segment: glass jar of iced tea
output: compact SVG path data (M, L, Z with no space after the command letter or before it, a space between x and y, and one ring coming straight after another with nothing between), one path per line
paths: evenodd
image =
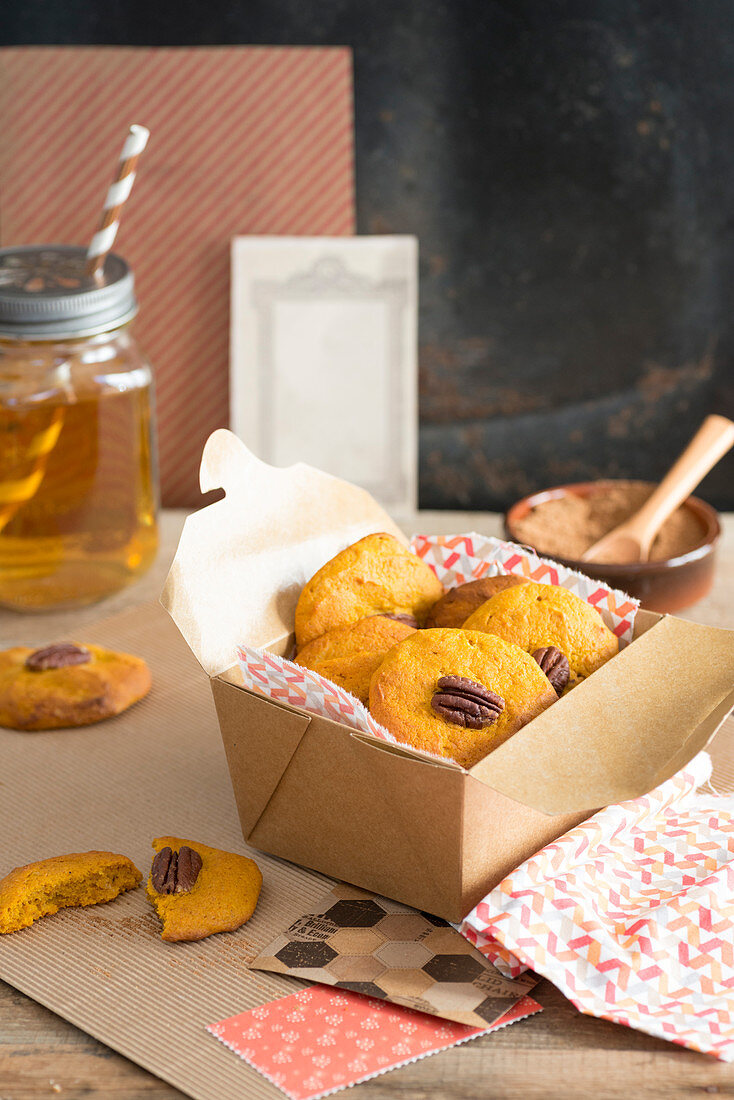
M136 343L130 326L137 309L132 271L120 256L109 254L100 277L85 276L85 249L68 246L28 246L0 250L0 606L30 611L92 603L134 580L152 564L157 548L157 479L153 419L153 386L151 366Z

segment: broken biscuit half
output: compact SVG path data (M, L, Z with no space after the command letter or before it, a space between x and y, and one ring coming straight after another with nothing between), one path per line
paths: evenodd
M250 919L256 907L262 884L262 874L252 859L189 840L171 836L156 838L153 843L156 854L153 860L146 891L162 923L162 939L173 942L199 940L220 932L235 930Z
M94 905L110 901L125 891L135 888L142 881L142 874L127 856L105 851L90 851L53 857L16 868L0 881L0 934L13 932L28 927L42 917L56 913L61 908Z

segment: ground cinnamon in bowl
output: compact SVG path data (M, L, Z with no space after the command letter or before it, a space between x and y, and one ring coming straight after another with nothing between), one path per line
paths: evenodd
M589 547L637 511L654 490L656 484L642 481L617 481L608 483L600 482L598 488L588 495L576 495L572 490L538 503L524 516L514 520L512 534L517 541L531 546L543 555L568 560L579 560ZM692 509L682 504L664 524L652 545L650 560L659 561L677 557L699 547L706 539L706 529Z

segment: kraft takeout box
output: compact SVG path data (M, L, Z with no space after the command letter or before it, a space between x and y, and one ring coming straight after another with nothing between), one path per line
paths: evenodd
M734 633L640 610L635 617L634 641L587 680L469 770L247 689L235 660L239 644L285 655L291 652L295 603L305 581L339 550L372 531L387 531L406 541L390 518L365 491L302 464L279 470L262 463L231 433L220 429L208 439L199 473L202 492L224 488L225 498L188 517L161 599L210 678L244 837L253 847L457 922L515 866L602 806L642 795L679 770L707 744L734 705Z

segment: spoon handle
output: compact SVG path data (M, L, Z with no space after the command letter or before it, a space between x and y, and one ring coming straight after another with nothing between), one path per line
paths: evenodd
M734 422L720 415L710 415L705 420L691 441L634 518L634 527L643 549L643 561L648 557L649 547L655 535L668 517L691 493L710 470L734 444Z

